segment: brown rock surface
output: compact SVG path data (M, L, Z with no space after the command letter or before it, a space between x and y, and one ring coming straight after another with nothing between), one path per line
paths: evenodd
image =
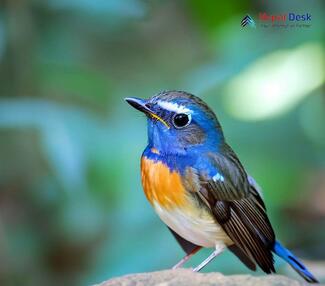
M285 286L290 285L294 286L309 285L300 279L300 281L279 275L267 275L258 277L249 275L232 275L228 276L218 273L195 273L188 269L178 269L176 270L168 270L146 273L132 274L120 277L114 278L97 285L98 286L151 286L155 285L160 286L190 286L192 285L209 286L215 285L220 286L243 286L241 285L250 286Z

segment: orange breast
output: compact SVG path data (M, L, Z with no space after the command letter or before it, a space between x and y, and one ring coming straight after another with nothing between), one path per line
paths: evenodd
M161 162L157 162L143 157L141 160L141 169L142 183L146 197L152 205L155 200L160 206L165 208L170 209L184 205L185 201L185 197L186 193L181 181L180 175L176 172L171 172L167 166Z

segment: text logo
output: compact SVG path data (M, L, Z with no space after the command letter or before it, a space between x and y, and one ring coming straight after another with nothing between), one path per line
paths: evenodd
M287 20L291 21L300 22L311 21L311 14L307 13L303 14L290 13L278 14L270 14L270 15L265 12L260 12L259 15L259 20L262 21L278 22L287 22Z

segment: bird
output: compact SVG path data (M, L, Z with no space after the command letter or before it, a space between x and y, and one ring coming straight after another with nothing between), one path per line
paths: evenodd
M319 283L313 275L296 256L276 239L275 234L267 214L260 187L252 177L246 171L235 152L226 142L221 125L212 109L199 97L184 91L171 90L159 92L147 99L143 99L135 97L128 97L124 100L134 108L146 115L147 123L148 144L141 157L141 177L143 189L146 197L160 218L168 227L186 254L172 269L179 268L202 248L212 248L213 252L201 263L192 270L199 271L227 248L234 254L250 269L254 271L258 265L266 274L275 273L274 260L274 255L281 257L299 274L309 283Z

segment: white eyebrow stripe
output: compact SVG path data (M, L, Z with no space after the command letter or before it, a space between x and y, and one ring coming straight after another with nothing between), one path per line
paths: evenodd
M192 112L193 111L189 109L182 105L180 105L176 103L164 101L159 100L158 102L157 100L157 104L161 107L169 111L175 112L178 113L182 113L191 114Z

